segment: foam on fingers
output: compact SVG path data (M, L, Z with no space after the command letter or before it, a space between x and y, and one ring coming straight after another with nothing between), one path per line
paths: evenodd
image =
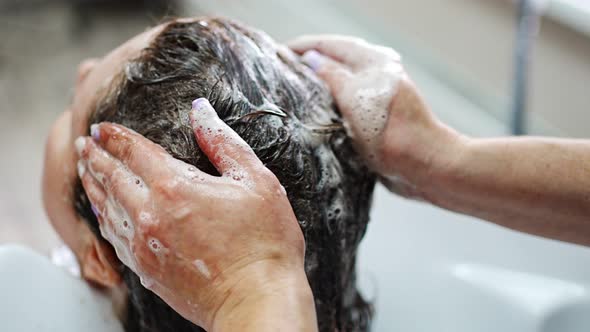
M381 134L389 117L390 107L399 89L399 85L406 75L402 67L395 64L391 63L369 68L355 74L355 78L347 84L345 89L336 95L339 104L344 115L344 125L360 151L370 163L378 162L375 150L378 143L378 138Z
M377 153L379 137L382 133L389 117L392 103L399 91L399 86L406 76L399 54L391 48L377 45L373 45L361 39L352 37L335 35L319 35L315 36L305 36L289 44L299 51L306 51L302 57L302 61L315 71L329 86L343 115L343 122L349 136L353 139L358 151L366 158L369 163L374 165L380 162ZM333 59L343 62L345 66ZM341 68L346 68L344 73Z
M221 120L207 99L203 98L199 98L192 103L191 121L199 146L222 175L236 181L241 181L245 184L249 184L248 177L248 171L253 170L262 165L248 144L231 128Z
M167 170L161 167L161 165L171 159L164 149L131 129L118 124L104 122L99 124L93 124L91 127L91 134L92 140L114 159L126 166L129 170L147 180L163 177Z
M104 205L106 200L106 194L102 185L91 175L86 171L86 165L84 161L80 160L77 165L78 170L78 174L80 178L85 191L91 203L91 207L94 213L97 217L101 214L100 212L104 209Z

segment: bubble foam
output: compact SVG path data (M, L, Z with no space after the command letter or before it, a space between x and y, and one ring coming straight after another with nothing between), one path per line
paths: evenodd
M211 277L211 273L204 261L199 259L197 259L193 261L193 264L197 269L205 278L210 279Z

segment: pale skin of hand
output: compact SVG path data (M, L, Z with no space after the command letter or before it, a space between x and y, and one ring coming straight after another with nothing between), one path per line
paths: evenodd
M143 283L187 319L209 331L318 331L313 296L304 272L304 239L285 192L275 176L262 163L247 144L218 117L208 101L199 98L192 104L191 121L198 144L222 176L211 176L190 165L171 157L164 149L131 130L117 124L103 123L92 126L92 137L81 137L75 142L80 158L78 169L83 185L97 215L103 236L114 245L119 258L143 279Z
M289 43L290 48L303 55L303 59L329 86L343 115L358 152L365 156L368 164L391 190L408 197L423 200L444 208L484 219L512 229L549 238L590 246L590 140L531 137L473 138L462 135L436 119L401 66L400 57L393 51L384 51L384 47L372 45L358 38L330 35L303 36ZM387 115L374 137L368 140L362 130L363 122L358 120L364 110L362 106L366 101L351 102L348 97L358 91L384 83L392 82L390 100L378 104ZM379 82L365 79L370 72L392 76L388 82L383 76ZM382 70L395 67L399 70Z

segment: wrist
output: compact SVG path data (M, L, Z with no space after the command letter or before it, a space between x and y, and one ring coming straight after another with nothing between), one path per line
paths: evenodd
M471 138L461 134L440 122L437 134L429 144L432 148L427 153L427 161L421 171L416 174L415 183L420 187L423 200L436 204L438 195L445 195L445 189L450 189L447 185L447 179L452 178L464 168L462 164L469 149Z
M225 293L226 297L214 315L209 331L232 331L236 330L245 331L312 331L317 329L316 315L313 295L302 266L298 269L286 270L282 267L270 266L258 267L256 272L244 278L239 278L238 282Z
M393 134L384 136L381 146L385 149L380 153L387 158L386 169L378 171L387 186L388 179L396 187L404 187L401 191L404 196L421 200L432 201L432 190L437 190L435 184L441 182L458 168L458 164L467 149L470 139L432 117L428 120L416 125L389 131Z

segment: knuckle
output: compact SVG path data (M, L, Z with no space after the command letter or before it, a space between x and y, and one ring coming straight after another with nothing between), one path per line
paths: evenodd
M107 173L104 179L105 185L110 192L117 197L122 197L128 194L127 188L128 188L127 182L131 180L126 176L121 168L115 168Z
M119 159L124 160L132 160L135 156L135 150L134 148L135 144L134 140L130 137L126 135L125 136L121 136L116 143L117 145L116 149L118 150Z
M304 255L305 245L305 239L303 233L304 232L296 232L294 243L295 247L301 252L302 256Z
M109 177L107 179L110 186L114 194L118 194L123 193L121 190L124 186L124 180L120 173L121 173L120 169L114 169L111 173Z
M152 188L157 195L166 200L174 200L175 197L178 196L178 192L180 188L180 186L176 180L172 179L160 179L155 182Z
M352 44L353 44L356 46L363 46L363 47L368 45L369 43L364 39L359 37L351 36L353 37L349 37Z
M82 180L82 184L85 190L87 196L91 203L98 207L104 205L104 201L101 199L102 197L101 193L100 193L98 188L90 181L89 175L85 175L83 179Z
M280 184L275 174L266 167L262 167L257 171L257 175L260 180L265 182L271 186L280 186Z
M135 230L137 237L137 239L141 239L142 242L146 242L146 239L152 235L154 230L152 225L144 223L137 223L135 226Z
M103 133L105 145L107 149L118 153L121 159L132 157L134 151L133 147L136 143L135 137L130 133L128 129L118 125L109 123L106 123L101 126L101 130Z
M143 222L142 221L134 223L136 238L137 239L141 240L143 244L147 244L147 239L151 237L157 237L161 232L161 227L160 223L156 222Z
M88 143L82 153L82 157L88 160L88 163L93 163L100 159L99 147L93 142Z
M282 196L285 194L285 190L274 173L265 167L259 171L257 175L257 179L259 183L263 184L263 189L264 187L266 193L272 196L277 195Z
M152 273L153 271L152 267L156 265L154 261L156 261L152 254L147 245L147 241L138 240L134 240L131 250L136 260L138 266L143 272Z
M379 48L383 54L391 60L395 62L399 62L401 60L401 56L398 52L391 48L387 47L380 46Z

